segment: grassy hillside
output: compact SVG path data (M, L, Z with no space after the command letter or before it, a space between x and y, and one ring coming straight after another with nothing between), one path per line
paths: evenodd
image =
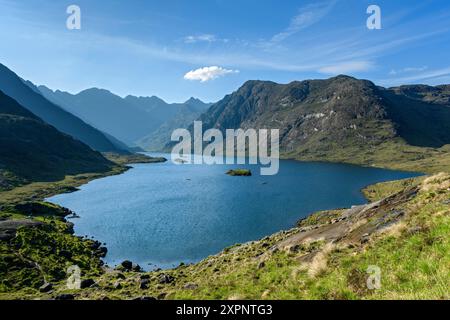
M9 181L10 187L20 183L35 181L52 181L64 179L66 175L91 172L105 172L111 170L112 164L100 154L82 143L46 124L11 98L0 92L0 151L0 167L2 180ZM8 184L4 181L4 188L8 188Z
M450 275L450 163L449 108L447 102L447 87L382 89L367 81L342 76L326 80L295 82L285 86L270 82L251 81L213 106L201 117L206 128L281 128L283 157L298 159L343 162L428 173L430 176L378 184L365 188L364 193L371 202L365 205L314 213L290 230L282 231L257 241L236 245L193 265L182 265L174 269L142 273L136 265L125 263L115 269L102 267L101 258L105 251L98 242L72 235L71 225L63 218L71 213L66 209L41 201L50 194L72 191L74 187L103 174L67 176L65 180L52 183L35 183L0 193L0 299L54 299L62 296L72 299L380 299L450 299L449 283ZM67 268L75 263L82 269L83 289L70 291L66 286ZM379 273L380 285L375 288L367 286L374 271ZM107 155L114 161L123 164L127 161ZM117 173L124 169L116 166Z
M66 214L55 206L50 206L51 215L38 213L34 220L41 225L18 227L16 236L7 244L0 241L0 298L55 298L62 294L68 294L77 299L131 299L143 297L152 297L160 299L450 299L448 287L450 256L450 174L439 174L420 181L410 180L394 184L388 193L380 192L376 202L346 210L319 212L300 222L296 228L278 233L260 240L231 247L194 265L182 265L176 269L146 273L126 270L103 270L99 261L101 250L92 240L70 237L70 232L60 218ZM96 285L79 290L68 290L65 285L65 269L74 263L81 266L84 280L93 280ZM380 270L380 287L369 289L366 284L372 270ZM24 213L16 207L2 213L22 222ZM52 291L40 293L39 288L46 282L52 283ZM53 250L45 251L51 238ZM385 190L387 185L372 188ZM60 253L69 250L71 255Z

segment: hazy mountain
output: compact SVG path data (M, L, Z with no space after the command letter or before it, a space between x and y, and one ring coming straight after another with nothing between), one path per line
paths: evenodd
M106 90L102 89L93 88L85 90L75 95L66 92L58 91L54 92L40 85L39 89L47 99L57 102L66 110L80 117L100 130L109 134L130 145L136 140L150 132L155 124L151 116L146 112L129 103L122 98Z
M66 175L91 172L103 172L111 169L111 163L98 152L94 151L86 145L70 136L60 132L55 128L45 123L39 118L0 91L0 151L0 189L8 188L8 182L12 177L22 182L60 180Z
M439 147L450 142L450 109L445 101L445 93L449 86L430 87L426 90L415 90L414 86L388 89L375 86L372 82L345 76L340 76L325 80L310 80L285 84L263 81L248 81L239 89L215 104L199 118L203 122L204 130L211 128L225 129L248 128L278 128L280 132L280 146L283 153L298 157L307 154L314 154L316 159L322 159L352 150L370 150L375 153L378 146L387 141L402 141L409 145L425 147ZM439 96L432 93L435 89L439 92Z
M150 145L160 145L152 141L166 141L165 128L173 122L178 123L185 117L189 120L197 118L201 112L205 111L211 104L206 104L197 99L192 98L184 103L176 104L169 104L157 97L141 97L129 96L122 98L106 90L93 88L75 94L59 91L54 91L44 86L40 86L39 90L46 98L60 105L65 109L104 132L115 137L131 146L139 146L145 149ZM161 132L162 138L156 133ZM162 126L162 130L157 130Z
M170 119L166 121L157 129L137 142L138 145L147 150L152 151L160 151L164 149L166 143L170 140L172 132L176 129L181 128L186 128L190 125L204 112L208 109L211 104L206 104L199 100L194 98L191 98L182 104L173 104L173 109L177 111Z
M85 143L95 150L103 151L122 152L118 149L100 132L84 122L72 114L64 110L55 104L49 101L45 98L8 68L0 63L0 90L17 101L21 105L46 122L52 125L62 132L68 134Z

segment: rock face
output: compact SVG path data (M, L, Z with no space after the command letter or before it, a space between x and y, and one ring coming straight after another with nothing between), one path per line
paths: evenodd
M21 227L25 227L28 228L33 227L37 227L43 225L43 223L35 221L29 220L6 220L4 221L0 221L0 241L7 241L15 237L17 229Z
M313 152L319 155L333 154L344 148L362 148L367 150L380 144L398 138L413 146L439 147L450 142L450 109L447 100L449 89L445 87L430 87L429 90L439 92L439 95L420 93L425 91L413 87L400 89L386 89L375 85L371 82L346 76L339 76L325 80L310 80L285 84L263 81L248 81L239 89L215 104L199 118L203 123L203 129L216 128L221 130L243 128L265 129L280 129L280 150L288 154L297 154ZM167 149L174 145L169 143Z

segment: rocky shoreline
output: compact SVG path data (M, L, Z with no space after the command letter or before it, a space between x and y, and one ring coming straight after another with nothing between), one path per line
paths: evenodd
M428 178L417 178L402 182L392 182L373 186L365 193L370 195L371 203L346 209L333 210L316 213L300 221L295 228L277 233L260 240L231 247L196 264L180 266L174 269L143 272L142 268L129 261L124 261L113 269L105 266L101 259L106 255L107 249L98 241L73 235L72 223L66 220L74 215L70 210L45 202L35 201L2 208L0 215L0 274L4 280L0 283L0 299L136 299L140 300L163 299L215 299L318 298L312 289L311 279L317 280L331 268L328 261L361 255L385 234L391 232L400 225L407 224L401 232L407 236L424 233L425 227L410 222L419 203L420 208L434 204L441 206L447 211L450 204L450 176L444 174ZM297 283L298 279L287 278L286 296L280 296L272 288L276 283L261 281L268 276L285 277L285 272L299 274L304 277L305 295L290 292L290 285ZM69 264L81 265L81 289L69 290L66 286L67 276L66 269ZM359 298L377 297L360 288L362 284L349 282L339 295L347 291ZM431 194L439 194L438 198L429 198ZM230 286L230 276L236 284ZM15 268L23 268L20 272Z

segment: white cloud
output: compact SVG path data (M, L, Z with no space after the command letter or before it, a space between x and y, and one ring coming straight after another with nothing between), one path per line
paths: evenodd
M203 34L201 35L190 35L185 37L184 40L185 43L189 43L206 42L214 42L218 40L216 36L212 34Z
M328 14L335 4L335 0L330 2L320 2L312 4L307 5L299 9L299 13L291 19L290 24L285 30L277 34L272 37L271 42L274 43L282 41L294 34L318 22Z
M209 67L205 67L190 71L189 72L185 74L184 79L189 80L195 81L196 80L202 82L206 82L224 76L228 74L239 73L239 71L237 70L231 70L227 69L217 66L211 66Z
M339 63L338 64L326 66L319 69L318 72L326 74L342 74L354 72L368 71L369 70L373 67L372 63L368 61L351 61L347 62Z
M405 73L421 72L426 70L429 68L426 66L422 66L424 67L408 67L401 69L398 70L394 69L389 72L390 75L395 75Z
M409 76L401 77L393 79L386 79L378 81L381 85L393 86L391 85L399 85L407 83L422 82L424 81L429 82L433 80L442 79L446 77L450 76L450 67L439 69L433 70L429 70L422 72Z

